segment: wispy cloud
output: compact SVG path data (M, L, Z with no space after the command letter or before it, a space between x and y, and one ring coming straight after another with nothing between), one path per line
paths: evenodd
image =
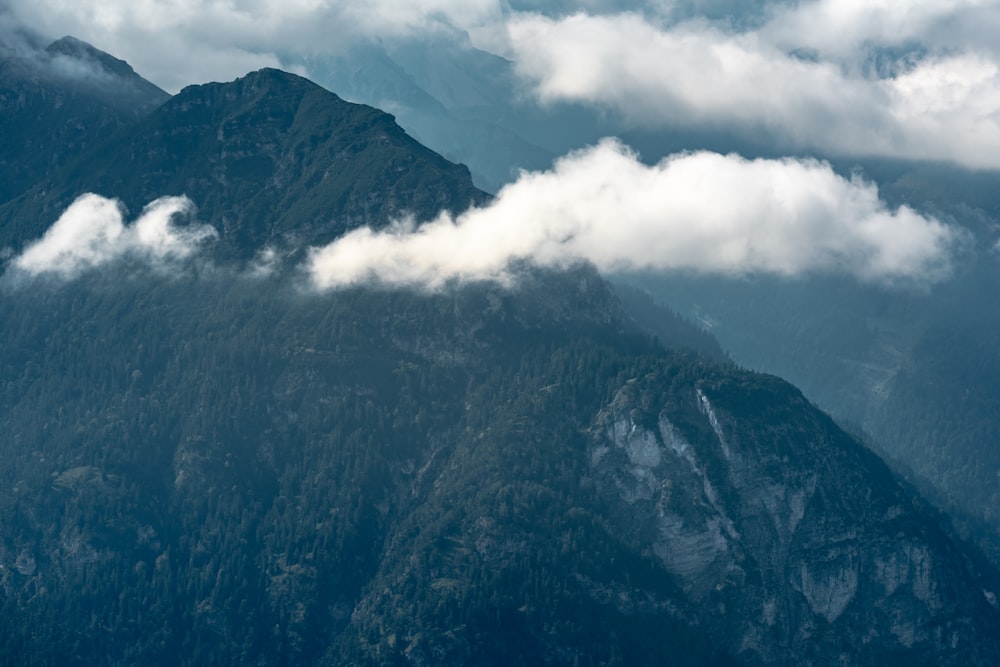
M233 2L226 0L173 0L166 2L123 0L10 0L11 5L26 23L52 35L73 34L128 60L135 69L171 93L186 85L211 80L230 80L260 67L281 67L284 54L335 53L359 39L386 38L467 28L500 21L501 3L497 0L262 0L251 2Z
M125 225L122 203L93 194L87 194L80 197L67 209L44 235L11 261L14 271L31 276L47 275L69 281L84 272L123 258L134 258L158 270L170 270L196 253L201 244L217 236L215 229L205 225L178 226L174 224L175 217L192 213L193 203L185 197L164 197L151 202L132 225Z
M956 235L947 225L905 207L889 211L870 182L840 177L827 163L811 160L749 160L736 156L704 152L674 155L653 166L644 165L622 144L608 140L559 160L551 171L525 174L503 190L489 207L471 210L456 218L445 214L421 227L405 221L384 232L361 228L322 248L312 249L307 268L313 284L321 290L370 281L391 285L416 285L434 289L454 280L511 280L511 265L523 260L554 268L586 260L607 271L647 268L729 274L755 272L793 275L809 272L843 272L869 282L933 282L947 276Z

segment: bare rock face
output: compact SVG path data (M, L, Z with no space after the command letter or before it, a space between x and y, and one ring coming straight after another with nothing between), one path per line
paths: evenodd
M997 637L995 582L976 582L976 567L968 557L958 556L946 528L928 521L927 507L892 477L883 464L852 440L789 386L777 379L749 375L718 380L696 380L686 389L661 393L662 378L629 381L597 417L589 453L591 469L603 494L615 508L612 524L624 538L652 552L677 581L698 624L709 628L733 654L750 663L869 664L902 656L933 664L985 663L996 646L984 646L983 637Z

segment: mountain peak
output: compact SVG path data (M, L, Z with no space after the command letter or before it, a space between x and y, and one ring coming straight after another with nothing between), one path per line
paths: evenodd
M67 84L75 86L86 94L103 98L110 105L125 109L137 109L140 114L160 104L170 97L166 92L141 76L125 61L115 57L75 37L65 36L53 42L44 50L45 64L48 73Z
M63 56L79 62L94 65L103 73L122 78L129 78L138 77L134 69L126 62L98 49L90 44L72 36L64 36L46 47L45 52L51 56Z
M4 128L0 141L0 203L17 196L92 145L95 137L106 136L147 113L170 98L168 94L136 73L130 65L76 38L67 36L45 46L29 34L8 34L3 36L7 43L0 50L0 127Z
M407 214L426 221L445 209L457 212L489 198L473 186L468 168L451 162L412 139L389 114L369 106L350 103L302 76L267 67L230 82L188 86L134 126L101 145L99 153L86 156L74 169L73 190L45 197L45 210L19 211L20 219L51 220L83 191L100 192L120 198L130 210L140 210L148 202L166 195L187 195L197 204L201 221L214 225L221 233L223 253L250 257L265 245L291 246L326 243L349 229L365 225L379 227ZM27 239L8 239L16 247Z
M264 67L257 70L249 72L236 80L252 82L257 81L273 81L294 82L307 87L314 88L322 88L318 84L300 75L277 68L269 67Z
M279 87L283 92L295 91L299 93L322 91L328 95L337 96L310 80L299 75L281 69L265 67L248 73L229 82L212 82L185 86L178 95L195 95L200 91L208 91L221 88L226 90L231 96L237 93L241 95L252 94L263 94L274 92L275 87Z

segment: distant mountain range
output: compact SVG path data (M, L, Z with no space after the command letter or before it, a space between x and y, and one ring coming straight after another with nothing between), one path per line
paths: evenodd
M34 72L46 56L6 58L0 85L4 156L26 156L19 186L10 181L0 212L0 247L9 247L0 293L0 664L324 664L421 665L865 664L992 665L1000 661L1000 571L953 532L947 519L786 381L738 368L709 335L636 291L616 290L587 265L549 272L526 266L513 287L478 282L431 293L360 286L321 294L306 289L294 270L263 277L245 272L241 261L270 246L294 255L361 225L383 226L407 212L422 220L487 201L466 170L415 142L382 111L350 103L295 75L264 69L232 82L193 86L170 98L109 56L67 38L45 51L101 71L102 89L138 91L126 110L78 80L44 79ZM87 191L118 198L132 211L163 195L188 195L220 237L204 259L212 269L164 275L116 263L69 281L18 280L10 258L38 239L72 201Z

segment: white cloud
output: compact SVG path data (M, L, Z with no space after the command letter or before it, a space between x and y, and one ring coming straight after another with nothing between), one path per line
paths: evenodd
M164 197L151 202L132 225L125 225L121 203L92 193L77 198L39 240L28 246L11 264L15 269L32 276L47 274L66 280L74 278L81 273L124 257L136 258L158 269L165 269L193 255L201 243L218 235L213 227L200 225L180 227L173 224L174 216L191 213L193 206L187 197Z
M455 219L446 214L420 227L404 221L387 231L355 230L327 246L312 250L307 267L314 286L323 290L372 280L391 285L420 285L433 289L453 280L511 280L510 263L525 260L556 268L586 259L606 271L648 268L723 273L765 272L789 276L811 271L848 273L867 281L934 281L946 277L955 233L938 221L903 207L891 212L880 200L875 185L837 175L828 164L811 160L749 160L736 156L703 152L671 156L654 166L645 166L622 144L609 140L559 160L552 171L522 174L518 181L504 188L489 207L469 211Z
M411 221L400 221L386 231L358 228L323 248L311 248L305 268L316 288L327 289L370 281L435 289L451 281L494 280L507 283L513 280L513 265L525 262L557 268L588 260L603 271L651 269L730 274L761 272L789 276L812 272L841 272L869 282L924 284L944 279L949 274L951 253L960 238L952 228L908 208L887 209L873 184L839 176L824 162L806 159L757 160L706 152L677 154L649 167L618 141L608 140L560 159L550 171L527 173L502 190L490 206L471 210L455 218L446 213L419 228ZM162 271L173 271L217 233L205 225L177 226L174 217L190 213L194 205L185 197L164 197L149 204L132 224L126 224L120 202L89 193L76 200L40 239L7 263L15 275L47 275L68 281L87 271L126 257ZM273 275L279 261L275 249L264 248L247 272L260 279Z
M947 159L973 167L1000 168L1000 70L996 62L980 56L959 55L939 58L927 58L912 70L879 83L889 95L889 109L895 125L903 139L891 154L932 159Z
M872 48L920 45L933 50L956 51L996 51L999 46L995 37L1000 26L1000 8L995 0L819 0L812 2L802 2L775 12L771 21L761 28L770 42L788 50L806 48L838 60L854 60Z
M638 124L655 127L725 128L746 135L763 133L772 145L784 150L817 150L828 155L881 156L952 161L972 167L1000 168L1000 78L995 61L983 54L926 56L887 79L870 79L854 73L840 63L796 57L768 42L762 33L728 33L699 21L663 29L639 15L594 16L580 14L559 19L526 14L509 21L509 41L520 74L531 83L541 101L567 100L608 106Z
M579 14L559 20L536 15L519 17L508 25L519 72L535 84L542 101L569 100L601 102L641 121L658 124L731 123L753 123L772 128L786 126L793 121L812 123L816 114L839 115L866 101L868 91L850 84L834 65L800 60L777 51L750 35L733 37L705 24L688 24L665 32L635 13L603 18Z
M273 277L280 268L281 264L281 259L276 249L272 247L268 246L257 252L254 258L249 264L243 274L247 278L260 280Z

